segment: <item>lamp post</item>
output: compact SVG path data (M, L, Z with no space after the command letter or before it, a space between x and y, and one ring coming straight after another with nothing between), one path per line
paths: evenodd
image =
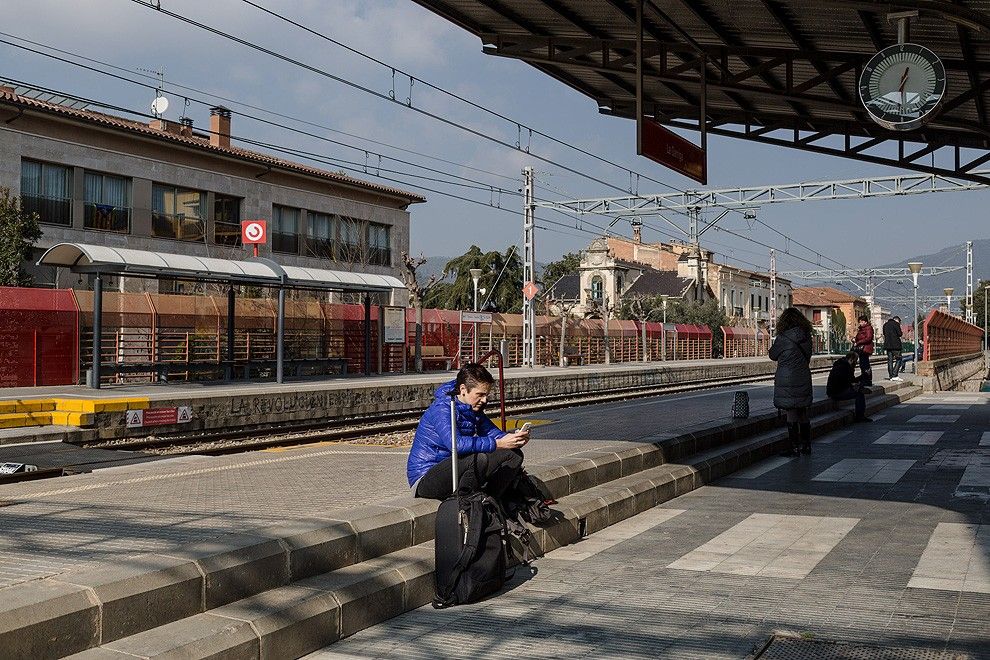
M946 309L947 314L951 315L951 310L952 296L954 291L954 287L947 287L942 290L946 296L947 302L947 311Z
M990 286L984 286L984 332L985 350L990 350L990 341L988 341L988 332L987 309L987 302L988 292L990 292Z
M663 315L663 323L666 324L667 322L667 305L669 296L666 294L662 294L661 296Z
M908 267L912 276L913 282L914 304L914 315L912 324L914 332L914 356L913 365L914 373L917 374L918 370L917 366L919 355L919 346L920 330L918 326L918 278L923 265L922 262L909 262Z
M483 270L479 268L473 268L469 270L473 282L474 292L474 298L473 311L478 312L478 286Z

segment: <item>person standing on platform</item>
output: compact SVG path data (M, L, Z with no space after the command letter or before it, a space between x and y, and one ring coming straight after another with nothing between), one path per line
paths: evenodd
M853 340L853 350L858 356L860 369L861 373L859 382L863 386L872 386L872 369L870 363L870 357L874 351L874 329L868 317L864 315L859 317L858 321L859 325L856 336Z
M794 456L799 451L806 454L811 453L811 429L808 411L813 399L812 380L810 362L813 352L811 323L798 309L791 307L783 311L776 325L776 336L769 353L770 359L777 362L774 383L774 405L785 413L790 444L784 456Z
M903 367L902 356L903 346L901 337L903 333L902 330L900 317L895 315L888 320L884 325L882 329L884 340L884 346L887 357L887 364L889 379L895 382L900 382L904 380L899 377L899 373Z

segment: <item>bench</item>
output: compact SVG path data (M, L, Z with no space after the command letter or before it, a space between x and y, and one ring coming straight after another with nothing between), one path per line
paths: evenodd
M427 346L425 345L421 347L421 355L424 366L428 363L437 364L443 364L445 370L451 370L454 358L449 356L444 355L445 350L443 346ZM409 351L410 357L415 357L415 346L410 346Z
M563 350L564 365L568 366L571 364L576 364L583 367L584 357L579 347L566 345Z

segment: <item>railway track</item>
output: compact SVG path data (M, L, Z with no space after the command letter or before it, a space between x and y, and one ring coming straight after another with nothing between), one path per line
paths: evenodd
M409 431L415 428L422 413L419 409L376 416L345 419L296 425L286 429L284 425L278 428L259 427L209 433L174 435L125 440L80 443L81 447L160 453L176 456L189 455L223 455L270 448L293 446L325 442L343 442L375 436ZM773 374L763 376L721 379L675 385L617 388L583 396L568 395L514 400L506 405L506 416L516 416L580 406L679 393L721 388L729 386L771 381ZM827 373L828 368L813 369L812 373Z

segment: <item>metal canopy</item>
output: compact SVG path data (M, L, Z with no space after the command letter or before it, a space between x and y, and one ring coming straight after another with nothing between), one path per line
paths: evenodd
M390 276L280 265L268 259L233 260L73 243L60 243L48 249L38 261L38 265L68 267L77 272L96 272L144 277L187 279L235 284L342 291L383 292L405 288L399 279Z
M990 178L972 171L990 159L990 125L987 110L990 88L990 2L970 0L951 2L924 0L824 0L815 3L797 0L644 0L644 113L665 124L696 129L704 79L708 132L809 151L985 182ZM487 54L521 60L594 99L601 112L625 118L636 117L636 20L638 0L415 0L420 4L478 36ZM897 43L897 27L887 15L907 11L920 12L910 23L910 41L926 46L942 58L947 72L947 98L933 122L911 132L889 132L871 121L859 100L857 84L862 67L877 50Z

